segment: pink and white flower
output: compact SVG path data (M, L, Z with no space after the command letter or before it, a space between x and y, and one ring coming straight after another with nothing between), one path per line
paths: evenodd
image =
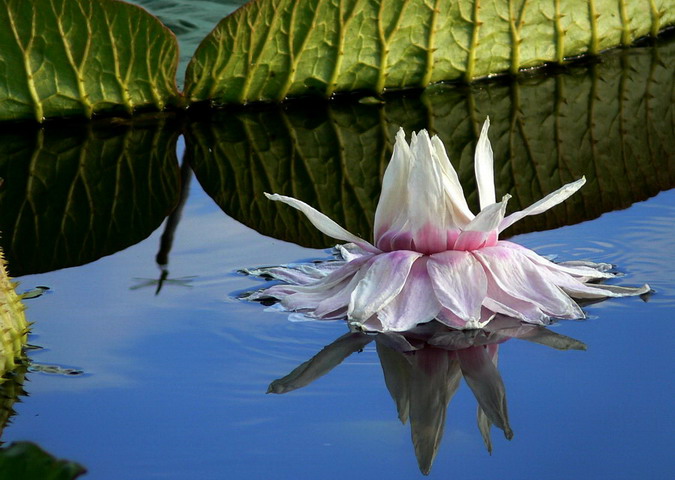
M254 293L248 299L276 298L285 309L321 319L346 318L351 324L368 331L406 331L421 323L436 319L453 328L466 329L481 328L498 313L536 324L548 324L551 318L583 318L584 314L575 299L599 299L647 293L650 287L631 288L595 283L613 277L608 264L585 262L553 263L529 249L498 238L501 232L525 216L539 214L564 201L585 183L585 177L564 186L525 209L505 216L509 194L497 202L495 193L492 150L488 137L489 122L488 118L483 126L475 153L475 171L481 211L475 216L468 207L457 173L450 162L440 139L424 130L413 134L409 145L401 128L397 134L392 157L384 175L381 195L375 215L373 244L347 231L332 220L302 201L277 194L265 194L269 199L285 203L301 211L324 234L349 244L338 247L340 261L311 265L295 265L265 269L264 273L285 282Z

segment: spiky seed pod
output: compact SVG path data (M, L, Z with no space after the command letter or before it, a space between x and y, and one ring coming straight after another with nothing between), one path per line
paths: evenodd
M26 342L29 326L25 316L25 307L21 301L21 297L15 291L17 284L11 280L8 274L2 249L0 249L0 377L15 367L17 360L22 355L22 349Z

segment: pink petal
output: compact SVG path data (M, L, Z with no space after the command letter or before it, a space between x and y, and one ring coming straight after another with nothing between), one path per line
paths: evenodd
M350 303L352 294L357 285L364 277L368 271L368 263L356 272L347 281L343 283L337 288L333 290L331 296L320 301L316 306L314 313L319 317L326 318L335 312L347 309Z
M554 281L555 276L535 264L526 256L515 250L498 246L494 246L474 251L474 255L483 265L496 286L507 295L533 304L548 316L564 318L584 318L584 314L576 303L556 286Z
M324 318L340 307L337 303L342 293L350 284L363 265L368 262L372 255L368 255L344 264L341 268L332 272L320 280L308 285L294 285L278 284L271 287L258 294L258 298L271 297L281 300L281 304L288 310L314 314ZM331 299L335 299L333 309L327 311L323 310L319 313L315 313L316 309L320 307ZM349 302L349 295L341 306L345 309Z
M500 241L499 246L513 249L529 257L535 263L552 271L566 273L578 277L580 281L586 281L591 279L612 278L616 276L612 273L605 271L605 267L610 267L606 264L596 264L597 268L582 265L576 266L570 266L563 264L554 263L538 254L534 251L518 244L507 241Z
M415 251L414 242L412 233L409 231L402 231L394 229L390 229L382 234L376 242L376 247L386 252L397 250L408 250Z
M427 266L434 291L442 306L446 308L466 322L479 321L481 316L481 306L487 292L487 280L483 268L476 260L471 253L463 251L446 251L429 256Z
M412 232L415 245L415 250L424 253L433 253L446 250L447 244L446 228L454 225L445 204L446 195L439 158L426 130L422 130L411 140L411 149L415 162L410 170L407 189L408 203L402 207L407 210L408 224L406 228Z
M496 244L497 241L496 230L504 216L506 205L511 195L506 195L501 202L492 204L485 208L467 225L465 229L459 236L454 246L454 250L474 250L482 247Z
M589 284L585 283L588 279L609 278L616 276L611 273L584 266L573 267L556 264L542 257L535 252L519 245L508 242L500 242L500 246L504 246L513 249L526 256L534 263L546 268L551 279L556 285L575 298L583 298L590 299L639 295L646 293L650 290L648 284L641 287L624 287L601 284Z
M419 323L431 321L439 313L441 306L433 290L427 269L427 258L419 258L415 262L400 293L377 314L384 330L401 331L412 329Z
M364 322L388 304L402 290L413 264L422 254L409 251L395 251L374 256L365 275L352 292L349 310L349 319L360 323Z

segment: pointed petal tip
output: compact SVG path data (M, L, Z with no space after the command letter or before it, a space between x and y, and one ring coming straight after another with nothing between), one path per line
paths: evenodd
M508 440L512 440L514 434L509 425L508 427L508 424L504 430L504 432L505 438Z
M490 117L488 116L486 116L486 118L483 124L482 129L482 130L486 131L489 129L490 125Z

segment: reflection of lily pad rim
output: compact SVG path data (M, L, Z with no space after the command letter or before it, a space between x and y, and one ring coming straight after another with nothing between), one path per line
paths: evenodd
M293 283L276 285L251 295L250 299L277 298L286 309L325 319L346 318L352 323L371 331L404 331L435 318L449 326L457 328L480 328L498 313L536 324L546 324L553 318L583 318L584 314L574 299L598 299L647 293L650 287L629 288L594 283L612 277L609 265L584 262L553 263L524 247L498 239L501 232L523 217L541 213L564 201L585 183L584 177L564 186L525 209L505 216L509 194L496 202L493 174L493 155L488 137L489 119L483 125L475 155L475 171L481 210L476 216L470 211L457 175L438 136L430 138L425 130L413 135L409 146L401 129L397 135L392 158L384 175L382 191L375 215L374 244L352 234L304 202L276 194L267 196L302 211L317 228L327 235L351 243L340 249L343 262L320 265L312 269L301 268L271 269L268 273Z

